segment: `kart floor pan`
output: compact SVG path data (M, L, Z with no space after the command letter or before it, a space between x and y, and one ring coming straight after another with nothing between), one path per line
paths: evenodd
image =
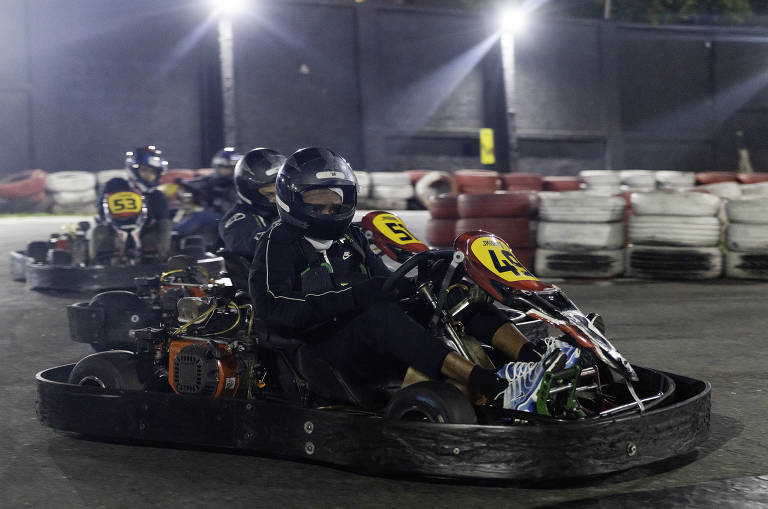
M26 268L26 287L33 290L46 290L84 292L96 292L108 290L127 289L134 288L134 278L156 276L168 269L165 264L144 264L120 266L91 266L79 267L55 265L40 263L27 263Z
M12 251L10 254L10 271L12 280L17 281L26 281L26 268L27 264L33 261L31 257L27 256L26 251Z
M58 430L86 435L231 448L347 467L370 473L415 475L429 477L526 480L580 477L618 471L688 453L705 440L709 433L711 386L705 382L670 374L676 384L676 397L669 404L647 412L597 421L575 421L496 426L396 422L370 415L342 410L320 410L261 400L217 399L162 393L104 391L94 387L77 386L66 383L72 364L44 370L37 374L38 388L37 412L41 423ZM647 370L636 367L641 378Z

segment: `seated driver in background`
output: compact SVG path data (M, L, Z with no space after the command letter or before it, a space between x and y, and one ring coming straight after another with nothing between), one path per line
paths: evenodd
M397 295L384 293L381 282L392 274L379 258L370 251L367 239L359 228L351 225L357 199L357 182L354 172L341 156L325 148L304 148L287 158L278 174L276 185L279 220L260 238L251 267L249 289L255 307L268 325L287 335L299 336L320 356L355 383L378 381L395 371L402 379L409 365L433 379L451 378L468 387L470 391L493 400L503 397L505 407L532 411L535 406L535 395L546 371L564 366L566 356L552 346L543 358L511 323L492 311L479 312L465 323L466 330L481 341L492 345L516 361L503 368L503 379L494 371L480 367L463 358L441 341L431 337L427 330L404 312L397 303Z

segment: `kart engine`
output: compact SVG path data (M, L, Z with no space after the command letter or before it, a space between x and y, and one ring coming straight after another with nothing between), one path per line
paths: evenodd
M169 374L168 379L174 391L179 394L196 395L214 397L231 397L235 395L240 383L236 360L228 344L221 342L200 340L189 338L184 338L172 342L169 350Z

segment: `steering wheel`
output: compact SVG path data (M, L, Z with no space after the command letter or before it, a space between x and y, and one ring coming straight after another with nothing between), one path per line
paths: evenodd
M425 251L415 254L407 260L389 276L382 286L382 289L385 293L391 291L399 280L401 279L416 266L423 261L431 260L452 259L455 249L441 249L439 250L433 250Z

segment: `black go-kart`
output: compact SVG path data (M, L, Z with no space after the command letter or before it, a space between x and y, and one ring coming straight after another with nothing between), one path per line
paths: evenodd
M421 302L432 307L431 332L467 358L484 365L497 364L496 355L465 334L457 317L468 302L446 302L455 271L463 271L468 282L480 286L490 298L561 330L563 339L582 350L582 362L566 370L546 373L538 393L535 413L504 409L482 401L444 381L422 381L403 387L399 381L356 386L316 355L300 339L283 337L259 324L246 297L231 295L182 298L178 303L178 326L134 331L135 349L95 353L74 364L48 369L37 374L40 422L59 430L91 435L234 448L343 466L372 473L403 474L456 478L530 480L588 476L621 470L689 453L705 440L709 432L710 384L687 377L632 365L608 342L597 315L586 316L556 287L541 282L521 265L504 241L488 232L474 231L460 235L453 249L424 251L409 257L384 285L390 287L414 269L419 289L402 303L406 306ZM448 264L444 278L436 284L426 268L437 260ZM380 229L380 233L399 246L407 233Z
M122 191L105 195L102 205L104 217L98 220L110 230L119 241L117 250L105 259L91 259L87 233L91 225L89 221L83 221L66 231L52 234L48 240L30 242L24 250L13 251L10 255L10 268L12 280L25 281L27 288L34 290L66 291L79 293L132 288L136 277L151 277L167 270L166 260L159 257L151 248L141 245L141 230L147 221L148 213L141 194L130 191ZM211 257L205 248L205 240L197 235L178 239L178 235L171 238L171 255L184 254L200 258Z

